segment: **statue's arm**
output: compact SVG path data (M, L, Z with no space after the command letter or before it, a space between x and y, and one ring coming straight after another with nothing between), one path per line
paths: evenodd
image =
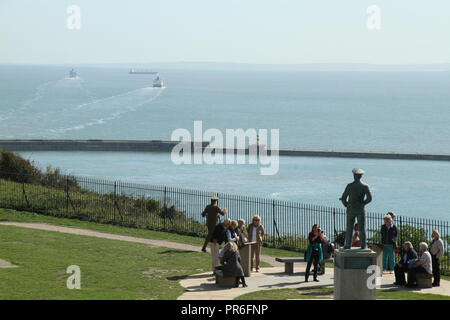
M371 202L372 200L372 195L369 187L367 185L366 194L366 198L364 202L365 205Z
M349 194L349 186L347 185L346 189L345 189L343 194L342 195L340 199L344 206L347 207L348 204L347 199L347 198Z

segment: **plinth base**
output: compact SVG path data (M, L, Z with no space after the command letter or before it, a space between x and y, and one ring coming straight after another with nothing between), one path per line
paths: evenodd
M334 300L376 300L376 288L368 285L368 281L369 277L373 277L373 273L366 273L369 266L376 265L377 254L373 251L369 249L346 249L342 250L336 250L335 254L334 273Z

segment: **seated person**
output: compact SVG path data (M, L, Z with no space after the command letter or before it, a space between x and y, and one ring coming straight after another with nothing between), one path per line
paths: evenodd
M235 287L239 287L239 281L241 281L243 287L247 287L245 280L244 273L242 267L240 263L241 259L236 243L232 242L228 242L220 253L219 255L219 259L222 264L223 265L216 268L218 270L222 270L224 276L232 277L236 277Z
M395 280L394 285L402 285L400 286L406 285L405 272L409 271L408 270L408 261L419 258L416 252L417 251L415 251L411 242L408 241L403 244L403 251L401 255L401 260L396 264L394 268L395 276Z
M419 273L432 274L432 266L431 255L428 251L428 246L424 241L419 244L420 253L421 255L419 260L413 264L415 266L408 268L408 282L407 287L417 287L416 276Z

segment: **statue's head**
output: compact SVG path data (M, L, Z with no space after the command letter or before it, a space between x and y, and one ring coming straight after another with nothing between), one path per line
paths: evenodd
M213 205L217 204L217 203L219 199L218 197L214 196L210 198L211 200L211 204Z
M355 181L360 181L364 172L363 170L358 168L354 168L352 171Z

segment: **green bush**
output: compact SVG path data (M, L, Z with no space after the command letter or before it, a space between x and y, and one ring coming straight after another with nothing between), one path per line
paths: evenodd
M41 175L41 171L31 162L10 151L2 150L0 156L0 178L20 182L33 183L39 180Z
M45 172L40 169L31 161L27 160L16 154L10 151L2 150L0 154L0 178L22 183L37 184L59 188L65 188L69 187L72 189L76 188L79 189L77 182L75 178L62 175L59 168L52 168L52 166L48 165Z

